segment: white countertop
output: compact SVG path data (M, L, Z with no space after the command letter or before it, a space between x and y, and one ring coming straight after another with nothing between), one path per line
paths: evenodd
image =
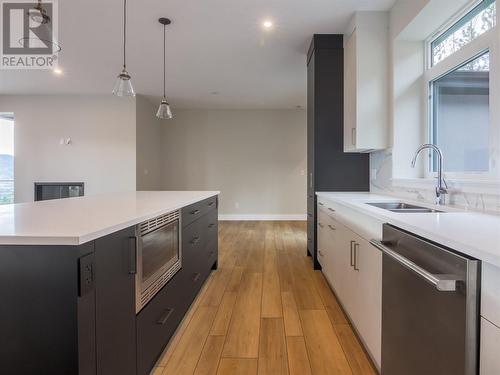
M107 194L84 197L0 206L0 245L10 244L17 245L78 245L134 225L155 217L181 208L221 193L216 191L140 191L121 193Z
M367 193L328 193L318 192L317 196L373 217L383 222L388 223L470 256L500 267L500 216L463 211L447 207L436 206L404 199ZM402 201L445 211L445 213L397 213L367 205L366 202L382 202Z

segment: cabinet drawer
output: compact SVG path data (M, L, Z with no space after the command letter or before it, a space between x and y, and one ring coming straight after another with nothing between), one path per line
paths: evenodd
M488 321L481 317L481 329L480 364L480 375L496 375L500 374L500 358L498 355L498 349L500 346L500 329Z
M147 375L149 373L183 317L188 307L187 295L185 293L185 286L183 282L184 275L181 270L176 274L144 309L140 313L137 317L136 330L137 328L137 366L139 375Z
M217 196L214 196L199 202L193 204L182 209L182 226L184 227L201 217L206 213L213 209L217 208Z
M325 213L331 218L336 220L337 219L335 206L331 203L326 201L325 202L321 202L319 204L318 202L319 210Z
M191 302L194 297L201 287L203 283L210 273L212 266L216 261L218 256L218 231L217 210L213 210L183 230L182 237L182 268L185 274L185 283L190 286L188 293Z
M206 260L208 256L216 255L217 249L218 223L217 210L213 210L194 223L183 230L182 237L182 257L183 267L186 266Z
M494 324L500 327L500 269L483 261L482 266L481 300L481 315Z

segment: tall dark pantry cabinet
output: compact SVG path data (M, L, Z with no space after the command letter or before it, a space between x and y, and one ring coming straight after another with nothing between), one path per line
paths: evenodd
M343 35L329 34L314 34L307 56L307 148L308 170L307 209L308 219L308 237L307 248L308 254L312 257L315 270L321 268L317 260L317 225L316 192L340 192L369 191L369 154L343 153L343 92L344 78Z

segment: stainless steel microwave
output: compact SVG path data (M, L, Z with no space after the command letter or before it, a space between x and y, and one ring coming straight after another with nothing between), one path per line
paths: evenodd
M137 251L136 254L137 258L136 289L136 313L138 313L162 288L180 269L182 265L180 211L175 211L147 221L136 226Z

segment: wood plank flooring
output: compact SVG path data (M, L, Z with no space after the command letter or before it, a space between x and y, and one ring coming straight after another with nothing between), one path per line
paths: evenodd
M304 222L220 222L219 233L219 269L212 273L152 372L155 375L251 375L260 374L321 375L325 374L348 375L375 375L376 372L348 322L338 302L320 271L313 271L310 258L306 257L306 226Z

